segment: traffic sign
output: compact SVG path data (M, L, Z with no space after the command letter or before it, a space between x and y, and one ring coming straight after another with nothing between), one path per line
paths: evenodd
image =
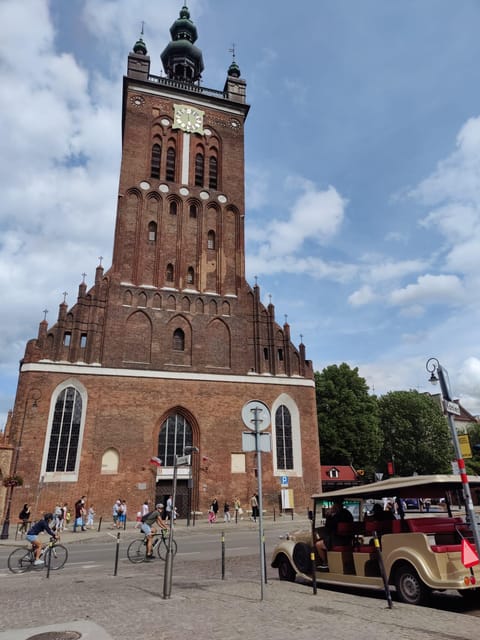
M254 431L264 431L270 424L270 412L267 406L262 402L257 400L253 400L246 403L242 409L242 419L245 425L248 428Z
M190 465L191 461L191 457L190 455L187 455L183 456L177 456L176 461L177 466Z
M288 486L288 476L284 475L282 477L281 475L280 481L281 487L283 487L287 488Z
M461 412L460 407L457 403L450 401L446 401L445 399L444 404L445 412L456 415L461 415Z
M245 452L249 452L256 451L268 453L271 452L271 433L260 433L242 432L242 450Z
M474 547L464 538L462 542L461 556L461 560L463 565L467 568L469 568L475 565L480 563L480 560L478 556Z

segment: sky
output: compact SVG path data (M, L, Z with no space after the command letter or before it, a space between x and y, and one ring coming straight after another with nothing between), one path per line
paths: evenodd
M271 299L280 325L288 318L294 345L303 340L315 370L344 362L356 368L377 396L394 390L432 391L424 364L435 356L448 371L454 394L469 412L480 415L480 147L480 3L476 0L402 0L300 0L294 3L271 0L190 0L188 4L205 62L202 85L222 90L234 43L236 60L247 83L247 101L251 106L246 125L246 270L251 285L257 276L265 304ZM107 269L111 262L121 148L121 92L128 55L140 34L142 21L153 74L161 75L160 54L170 39L169 28L180 12L181 0L0 0L0 267L0 282L3 298L0 344L0 429L14 403L19 363L28 339L35 338L46 309L49 326L55 323L63 296L73 306L84 273L90 287L99 259Z

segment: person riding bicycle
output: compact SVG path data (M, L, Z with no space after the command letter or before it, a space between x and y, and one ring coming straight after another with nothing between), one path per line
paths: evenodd
M34 565L39 565L45 563L40 557L42 549L42 544L38 537L40 533L44 531L53 538L59 539L59 537L50 527L50 523L53 521L54 517L52 513L46 513L43 518L35 523L27 532L26 539L33 545L35 552L35 558Z
M146 535L147 550L146 559L153 559L152 544L152 539L157 530L154 525L158 525L160 529L168 530L168 526L162 518L162 513L164 505L160 503L156 505L155 510L150 512L143 516L140 529Z

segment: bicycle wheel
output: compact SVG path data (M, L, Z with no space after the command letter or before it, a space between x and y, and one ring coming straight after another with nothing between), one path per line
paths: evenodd
M31 551L25 548L17 548L9 555L8 560L8 567L11 572L16 573L22 573L28 570L32 566L33 562L33 555Z
M127 549L127 556L129 560L133 563L140 563L145 561L146 555L146 543L144 539L138 539L131 542Z
M169 546L169 538L162 538L162 540L158 543L157 548L158 555L161 560L165 560ZM171 547L173 555L175 555L177 551L177 544L175 540L172 540L172 547Z
M44 555L45 562L45 566L49 567L47 566L50 561L50 570L58 570L62 568L65 564L68 558L68 553L67 548L60 544L56 544L51 547L47 548Z

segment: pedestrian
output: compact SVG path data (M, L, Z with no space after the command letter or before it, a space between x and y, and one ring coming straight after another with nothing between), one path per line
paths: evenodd
M95 513L94 506L92 503L88 509L87 516L87 521L86 526L91 529L93 528L94 524L94 519Z
M217 515L219 507L218 502L216 497L214 497L211 505L215 516L215 522L217 519Z
M31 510L30 506L26 502L19 514L19 519L22 523L19 530L20 534L23 535L27 533L28 528L30 520Z
M82 496L75 504L75 513L74 515L75 519L73 527L73 533L76 533L77 526L81 528L81 531L85 531L84 520L83 522L85 500L85 496Z
M57 531L61 531L62 529L63 511L60 505L60 504L57 503L53 512L54 518L52 529L56 530Z
M236 523L238 520L239 515L241 520L242 518L243 520L242 514L243 516L243 510L241 506L241 503L238 497L235 497L234 500L235 520Z
M251 520L253 520L256 524L256 520L258 515L258 499L256 494L253 494L250 500L251 508Z
M210 505L208 512L208 521L210 525L211 525L216 522L216 515L213 509L213 505Z
M121 500L120 505L118 511L118 527L125 527L126 523L127 513L127 504L125 500Z
M119 528L118 520L119 516L119 508L121 504L121 503L120 499L116 500L112 508L112 517L113 523L112 528Z
M231 519L230 510L230 506L228 502L226 501L225 500L224 507L224 522L229 523L230 523Z
M167 499L165 511L166 511L166 519L169 520L170 520L172 513L173 501L172 503L173 498L171 494L168 499Z

